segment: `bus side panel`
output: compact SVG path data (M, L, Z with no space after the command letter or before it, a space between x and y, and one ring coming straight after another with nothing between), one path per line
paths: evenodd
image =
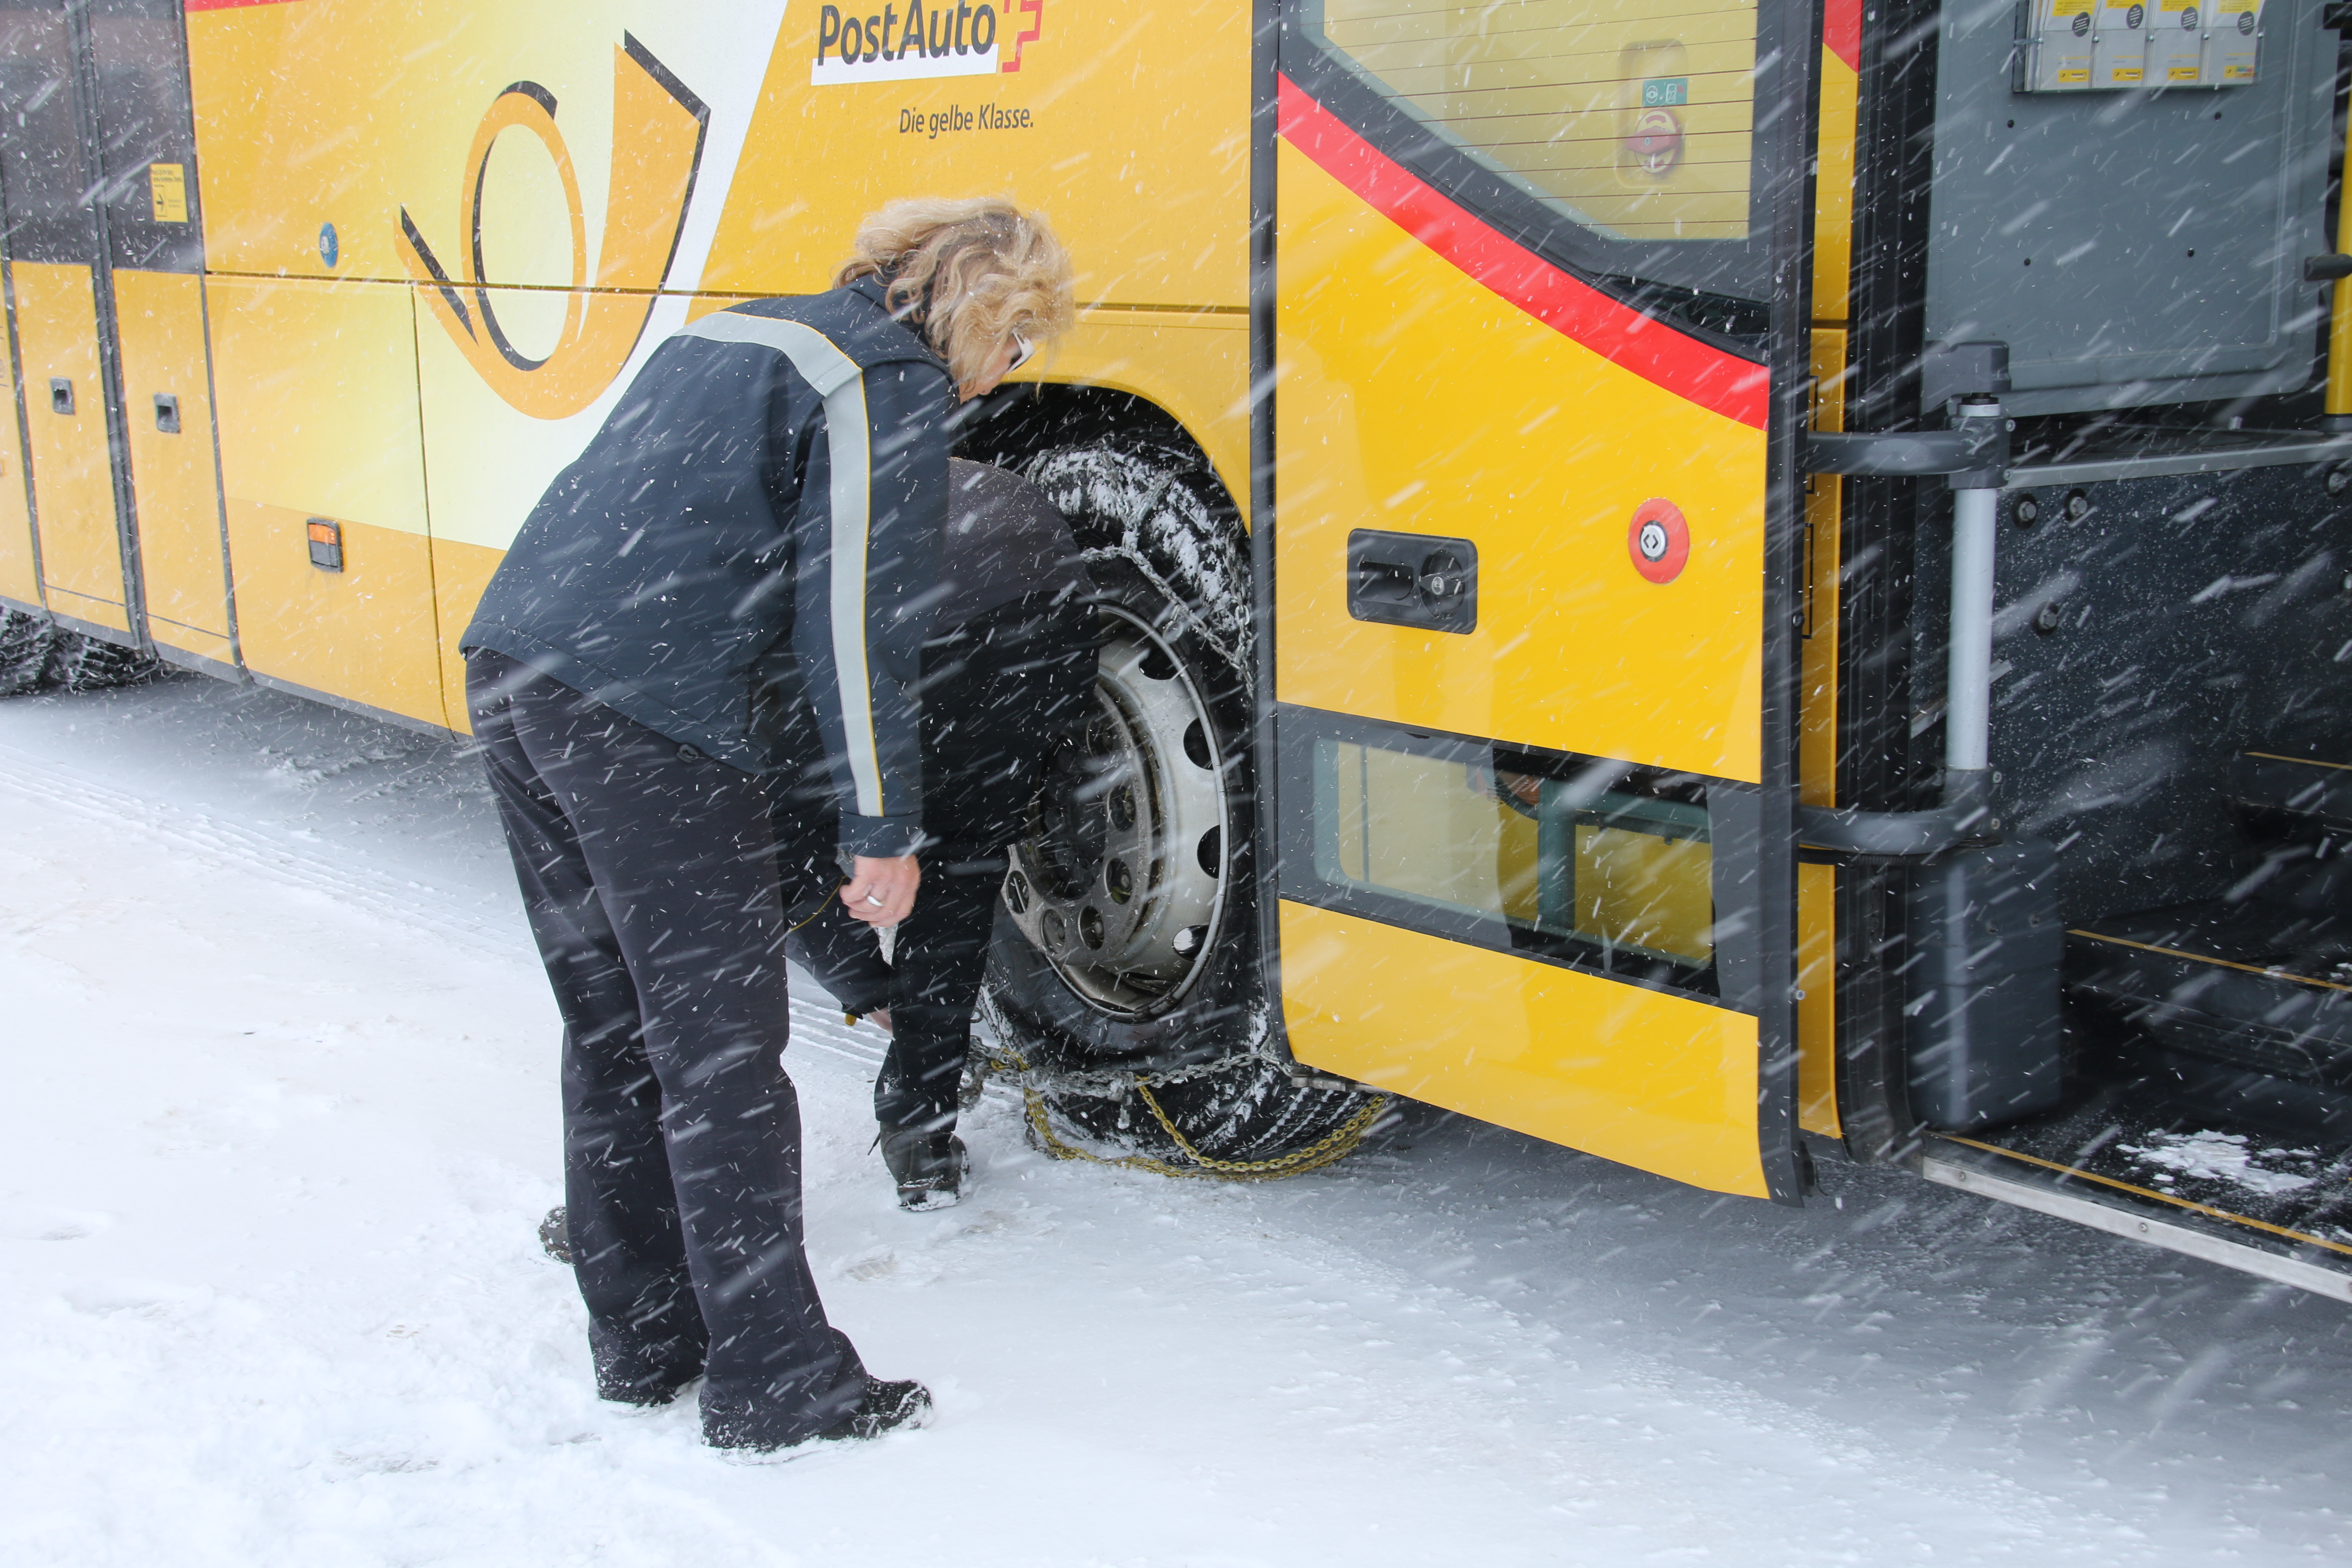
M257 674L435 726L446 724L436 639L410 289L401 285L214 278L209 279L225 492L242 647L247 668ZM315 517L341 530L341 570L312 564L307 524Z
M110 457L91 268L86 266L17 261L13 266L23 369L27 396L42 574L50 609L75 619L128 632L122 554Z
M1003 4L998 73L812 85L824 8L796 5L787 10L701 287L752 294L822 289L849 248L858 220L888 200L917 195L1003 194L1045 213L1076 260L1081 300L1245 307L1248 212L1250 8L1227 0L1213 5L1145 7Z
M201 278L190 274L120 270L114 279L131 460L137 505L139 548L150 636L158 643L226 662L231 660L221 505L217 484ZM171 398L173 414L158 412L157 397Z
M1286 702L1753 783L1759 779L1764 434L1616 364L1493 293L1382 216L1285 141L1279 146L1282 377L1277 391L1277 691ZM1359 528L1467 538L1477 550L1476 626L1466 636L1409 629L1352 618L1347 591L1349 535ZM1629 524L1653 498L1672 502L1688 521L1688 563L1670 584L1644 582L1629 557Z
M1754 1016L1695 1000L1285 900L1280 909L1285 1017L1292 1051L1300 1062L1520 1131L1718 1192L1768 1196L1756 1133L1758 1026Z

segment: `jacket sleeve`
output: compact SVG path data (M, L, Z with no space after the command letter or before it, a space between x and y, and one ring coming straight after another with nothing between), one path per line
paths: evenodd
M851 855L887 857L913 853L922 837L919 705L920 649L940 595L940 556L947 515L948 381L937 367L919 363L885 363L825 400L826 505L801 505L800 558L823 569L800 572L793 637L795 662L806 674L840 809L839 847ZM861 428L837 431L833 425L862 403Z

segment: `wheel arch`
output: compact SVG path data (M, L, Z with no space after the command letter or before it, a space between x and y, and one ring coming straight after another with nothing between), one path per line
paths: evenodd
M956 447L956 456L1013 468L1054 449L1112 439L1145 444L1213 483L1223 508L1245 537L1247 507L1217 468L1205 444L1172 412L1143 395L1097 385L1055 383L1024 383L991 393Z

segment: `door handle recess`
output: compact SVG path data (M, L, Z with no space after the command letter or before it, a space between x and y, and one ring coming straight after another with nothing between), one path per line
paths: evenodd
M153 396L155 427L161 433L177 435L181 430L181 410L176 395L158 394Z
M49 383L52 411L54 415L71 416L76 411L73 385L69 378L53 377Z
M1461 634L1475 632L1477 617L1477 555L1475 544L1464 539L1356 529L1348 541L1348 605L1350 616L1360 620Z

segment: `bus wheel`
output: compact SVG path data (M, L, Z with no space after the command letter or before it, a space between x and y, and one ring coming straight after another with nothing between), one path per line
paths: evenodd
M164 668L158 658L74 632L58 632L49 650L42 684L77 692L128 685L152 678Z
M1250 741L1253 704L1247 556L1240 525L1213 475L1189 455L1136 442L1047 451L1025 469L1070 520L1096 584L1103 644L1097 681L1084 725L1050 757L1028 839L1014 847L991 952L986 1006L1005 1061L1031 1094L1032 1131L1051 1152L1077 1155L1085 1140L1139 1147L1149 1163L1189 1173L1264 1177L1317 1166L1347 1152L1385 1110L1385 1100L1297 1080L1276 1047L1256 948Z
M0 697L20 695L39 689L57 633L46 619L13 610L0 609Z

